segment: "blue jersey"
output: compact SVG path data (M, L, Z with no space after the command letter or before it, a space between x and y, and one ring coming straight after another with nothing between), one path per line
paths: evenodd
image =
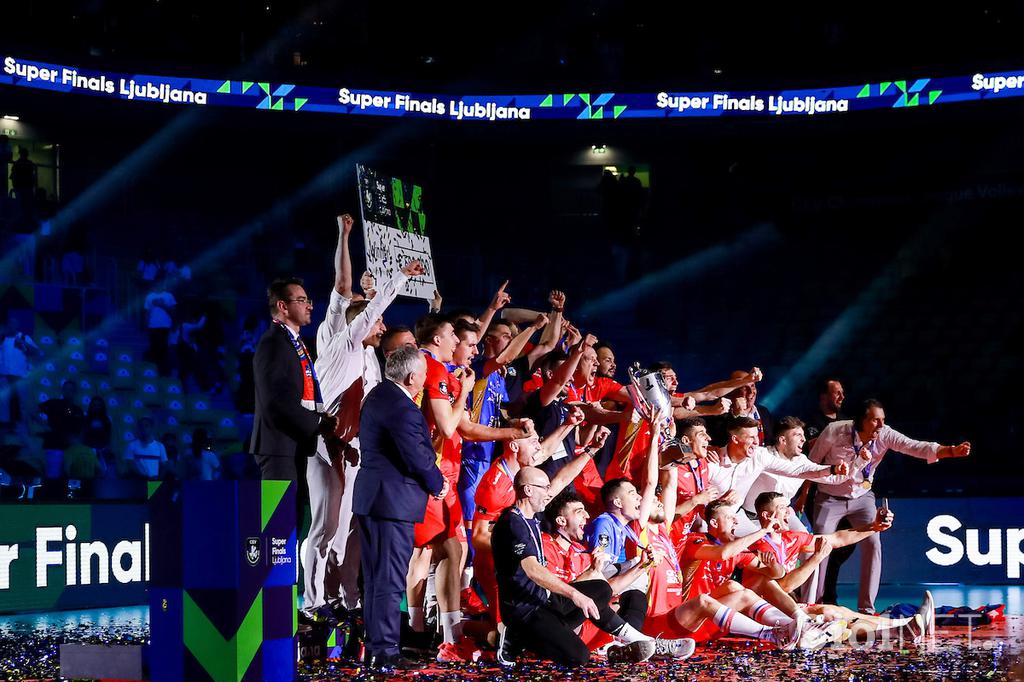
M467 408L470 412L471 421L486 426L497 427L501 419L500 406L509 399L503 374L499 370L483 376L483 369L487 361L483 356L478 356L472 364L472 368L478 378L467 401ZM463 459L490 463L493 459L494 441L464 441L462 453Z
M612 558L613 563L623 563L627 560L626 553L626 529L611 513L605 512L590 521L585 530L586 543L590 552L599 548Z

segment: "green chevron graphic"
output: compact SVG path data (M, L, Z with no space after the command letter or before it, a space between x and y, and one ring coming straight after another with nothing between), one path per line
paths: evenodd
M622 105L617 105L613 107L613 118L618 118L622 112L626 110L628 106Z
M308 98L295 98L294 103L294 110L299 111L305 104L308 100Z
M229 80L223 83L217 90L218 93L226 94L230 92L231 85L231 81Z
M289 483L286 481L263 481L261 485L261 506L262 530L265 531L270 519L278 507L287 490Z
M857 98L862 98L870 96L870 84L865 84L862 88L857 94Z
M547 95L542 101L539 106L542 107L552 107L553 95Z
M198 605L192 600L187 591L183 593L184 644L212 679L222 682L230 680L240 682L253 660L263 641L263 594L260 590L238 630L230 640L225 640Z

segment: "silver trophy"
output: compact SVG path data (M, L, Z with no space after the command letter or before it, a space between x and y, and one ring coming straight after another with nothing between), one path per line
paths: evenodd
M662 441L661 450L665 453L671 464L683 463L695 457L690 447L682 444L678 439L671 437L671 427L673 419L673 410L670 393L666 387L660 370L643 370L638 363L634 363L627 371L630 381L627 389L635 409L645 419L650 421L655 413L660 411L664 419L658 426L659 437Z

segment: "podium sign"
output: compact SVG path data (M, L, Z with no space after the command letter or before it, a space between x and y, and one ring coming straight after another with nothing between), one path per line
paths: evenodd
M151 483L149 500L153 542L150 593L151 648L150 657L151 680L207 680L225 682L293 680L295 674L297 618L296 607L296 487L288 481L197 481L180 484Z

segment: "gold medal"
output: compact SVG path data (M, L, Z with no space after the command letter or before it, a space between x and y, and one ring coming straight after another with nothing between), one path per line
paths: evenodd
M871 480L867 479L862 482L861 487L862 487L866 490L870 490L872 486L872 484Z

